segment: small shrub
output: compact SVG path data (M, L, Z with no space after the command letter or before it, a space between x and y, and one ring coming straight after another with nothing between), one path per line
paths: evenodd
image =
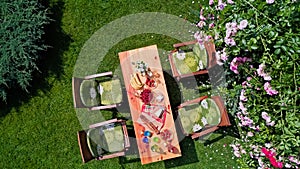
M1 20L0 29L0 46L1 44L0 53L0 97L2 100L6 100L8 89L13 88L20 87L25 90L29 85L33 71L38 70L36 62L39 57L39 52L46 49L46 46L42 44L42 36L44 33L44 25L48 23L48 19L46 15L46 10L40 6L37 0L28 0L24 1L20 0L2 0L0 3L0 22Z

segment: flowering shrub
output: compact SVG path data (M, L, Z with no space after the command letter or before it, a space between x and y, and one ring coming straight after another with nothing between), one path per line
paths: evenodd
M300 145L299 84L300 82L299 77L300 31L300 8L299 3L295 0L269 0L263 1L247 0L235 1L209 0L209 2L203 1L199 14L199 21L195 24L200 30L193 35L200 43L207 41L214 41L217 50L216 57L219 65L223 65L226 72L227 86L227 97L226 104L229 112L233 114L236 119L241 137L231 145L234 155L239 158L238 160L243 168L299 168L300 162Z

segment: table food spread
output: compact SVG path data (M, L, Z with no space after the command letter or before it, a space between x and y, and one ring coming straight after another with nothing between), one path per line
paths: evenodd
M128 95L128 99L132 118L140 156L142 165L158 161L164 160L181 156L181 152L175 126L169 99L158 52L156 45L144 47L119 53L120 62L122 70L125 85Z

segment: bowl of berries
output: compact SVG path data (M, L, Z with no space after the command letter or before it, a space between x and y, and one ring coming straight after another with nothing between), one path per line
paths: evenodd
M150 89L145 89L141 92L140 97L141 101L145 104L149 104L152 96L151 91Z

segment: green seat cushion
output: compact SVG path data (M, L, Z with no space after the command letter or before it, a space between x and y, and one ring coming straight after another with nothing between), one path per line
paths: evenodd
M183 74L192 73L198 71L207 67L207 54L205 48L200 48L199 44L198 43L193 46L193 50L188 52L184 51L174 52L173 55L175 67L177 68L179 74Z
M206 114L206 118L209 125L217 125L219 124L221 119L221 115L220 110L217 105L213 99L207 98L208 99L204 99L207 101L208 105L208 112Z
M120 103L122 100L122 93L121 84L119 79L113 79L113 80L101 82L100 82L99 86L100 85L102 89L101 93L102 91L100 98L101 96L101 104L106 105L114 104L116 103Z
M96 157L110 153L119 152L123 150L124 148L124 136L121 124L116 126L108 127L104 127L106 126L90 129L89 129L87 133L88 137L87 138L88 146L93 156Z
M206 68L208 64L208 57L207 52L203 44L202 46L201 44L201 48L200 46L197 42L193 47L193 52L199 59L199 61L202 61L203 67L204 68Z
M97 90L98 83L94 80L83 80L80 86L80 95L82 103L86 106L90 107L95 106L100 104L100 98L99 94Z
M206 98L208 99L204 99L201 103L192 104L179 109L178 111L180 119L184 132L189 134L193 133L193 126L197 124L203 127L205 126L202 121L202 118L205 118L209 126L217 125L220 123L221 115L220 111L214 100L210 99L212 98Z
M182 125L184 132L189 134L193 132L193 128L194 124L199 123L199 120L200 122L202 116L201 112L201 108L199 104L193 104L186 106L178 110L180 118L180 121Z
M119 125L114 127L110 129L105 129L103 130L105 141L105 145L106 143L105 149L109 152L118 152L123 150L124 148L124 136L122 128L123 127Z

